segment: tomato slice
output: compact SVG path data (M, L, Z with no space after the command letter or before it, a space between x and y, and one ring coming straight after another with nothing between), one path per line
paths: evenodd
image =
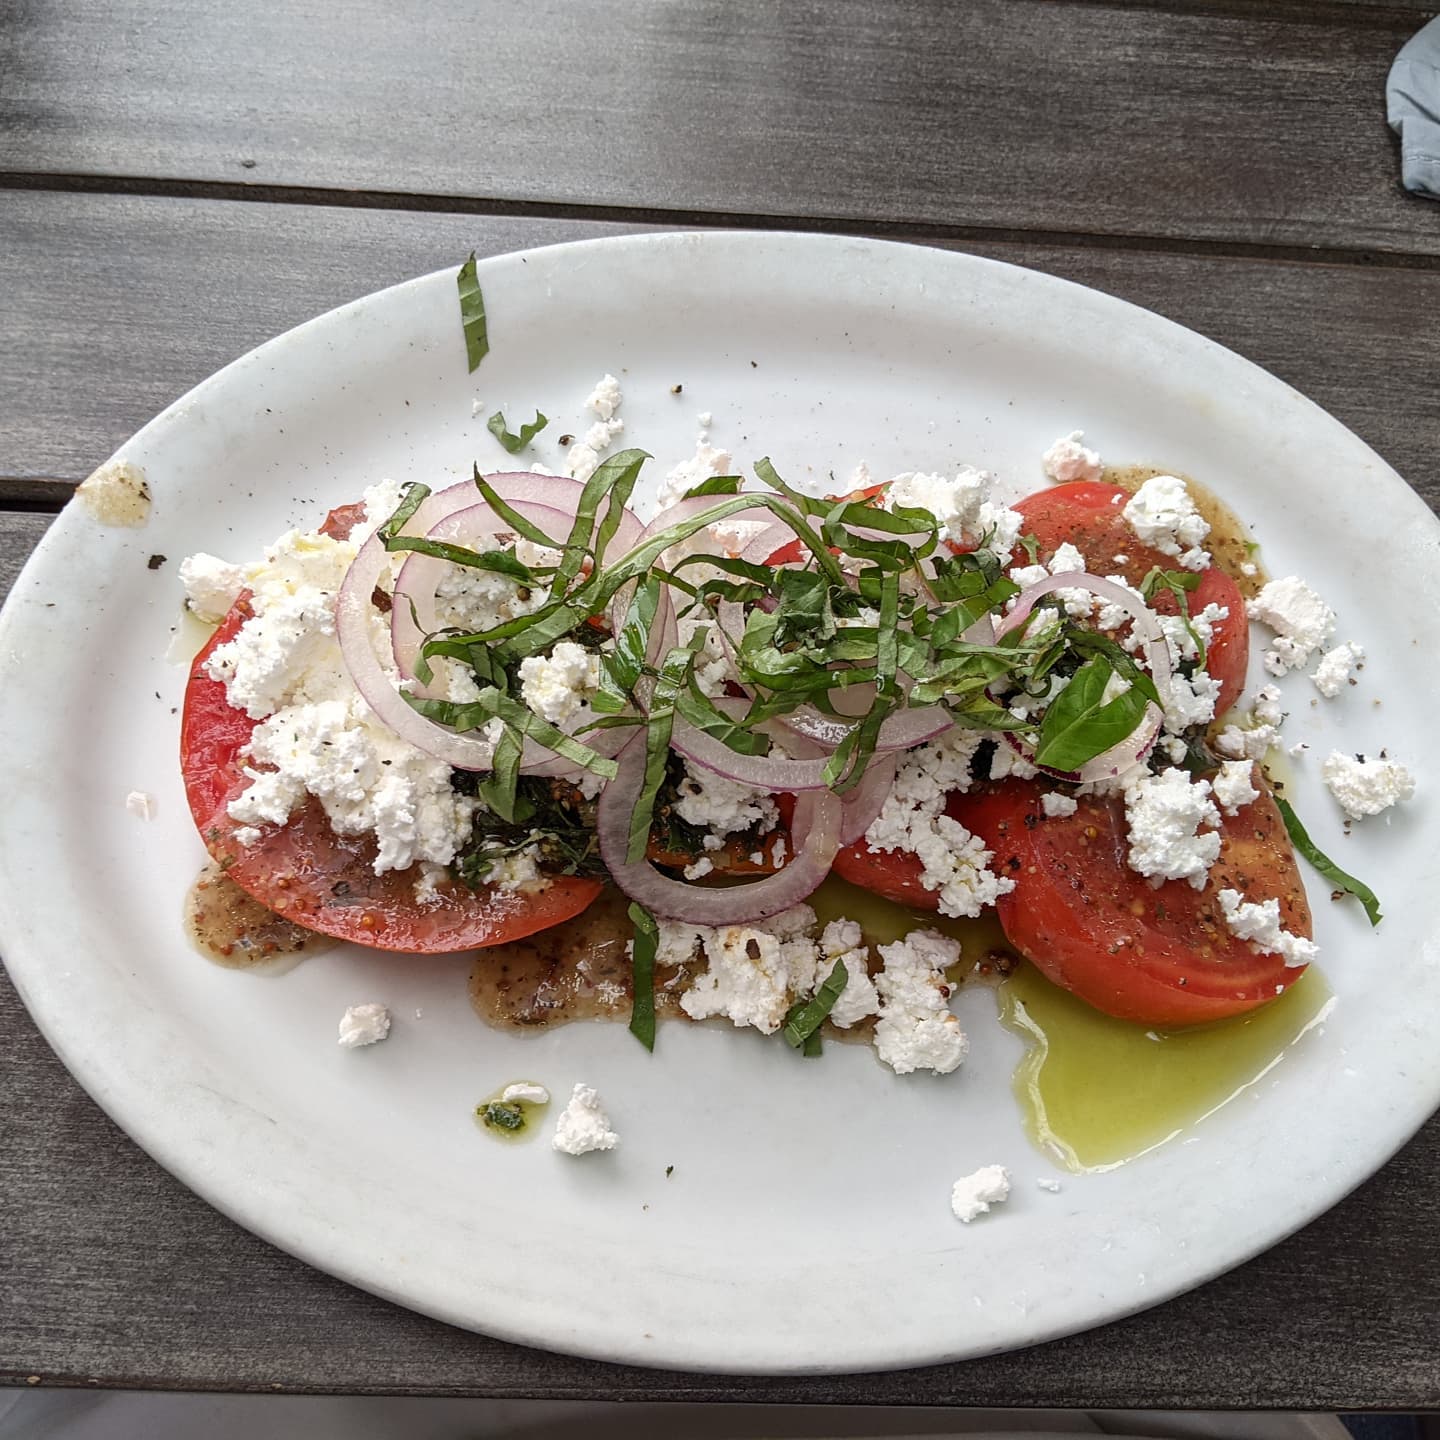
M1217 897L1221 888L1232 888L1257 901L1278 897L1283 928L1309 938L1312 933L1309 906L1283 821L1268 790L1220 825L1221 852L1202 891L1178 880L1155 887L1128 867L1124 804L1118 797L1080 798L1073 816L1046 818L1040 805L1046 784L1008 780L956 798L955 816L994 852L993 868L1015 880L1015 889L998 901L999 918L1010 943L1052 980L1107 1014L1149 1025L1186 1025L1236 1015L1268 1002L1300 977L1304 967L1288 967L1279 955L1257 953L1226 928Z
M1066 540L1084 555L1090 572L1099 575L1120 574L1136 588L1153 567L1176 570L1179 561L1142 542L1121 513L1130 492L1102 482L1081 482L1059 485L1020 500L1014 508L1025 517L1025 531L1037 540L1039 558L1047 562ZM1222 685L1215 712L1221 716L1236 703L1245 685L1249 640L1244 599L1232 577L1215 565L1200 573L1200 584L1186 597L1192 614L1213 603L1227 609L1228 616L1215 624L1206 669ZM1152 604L1161 613L1179 613L1173 595L1162 592ZM1025 563L1021 553L1015 563Z
M227 814L227 805L249 785L240 756L257 723L228 703L224 685L210 678L203 667L215 649L230 640L251 615L248 595L242 595L192 664L186 690L181 729L181 763L190 810L208 851L238 885L266 906L299 925L363 945L411 953L434 953L496 945L528 935L579 915L600 893L602 882L590 877L556 876L534 893L485 887L473 891L459 884L441 888L432 902L418 903L414 893L415 869L374 875L375 838L336 836L317 801L310 801L282 827L267 830L248 848L234 840L238 824ZM363 506L345 506L331 512L322 530L341 539L363 515Z

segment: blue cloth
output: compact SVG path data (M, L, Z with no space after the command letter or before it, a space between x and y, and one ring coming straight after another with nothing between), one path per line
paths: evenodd
M1392 65L1387 82L1387 119L1401 139L1402 184L1413 192L1440 199L1440 18L1431 21L1402 48Z

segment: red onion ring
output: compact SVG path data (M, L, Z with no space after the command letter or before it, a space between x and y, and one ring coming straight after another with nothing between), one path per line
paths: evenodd
M1124 587L1106 579L1079 571L1056 574L1025 588L1016 599L1015 607L1000 621L994 637L998 640L1027 622L1039 598L1062 589L1082 589L1123 608L1129 616L1134 634L1141 640L1144 656L1159 694L1166 695L1173 676L1168 644L1158 620L1146 603ZM1086 782L1113 779L1135 768L1148 754L1161 732L1164 717L1162 709L1148 702L1141 721L1129 736L1072 772L1037 766L1045 773L1064 780ZM1009 745L1033 764L1033 752L1009 731L1003 735Z
M862 838L880 814L892 789L899 762L897 756L892 755L873 755L857 787L845 796L842 803L842 818L840 830L840 844L845 845L853 844Z
M597 832L601 857L621 890L660 917L713 927L750 923L774 916L807 898L826 877L840 844L841 801L827 790L809 791L798 795L791 826L792 858L780 871L752 883L721 888L701 886L667 877L645 859L632 863L627 859L630 823L643 784L646 758L644 734L637 734L618 756L619 772L600 795L597 811Z

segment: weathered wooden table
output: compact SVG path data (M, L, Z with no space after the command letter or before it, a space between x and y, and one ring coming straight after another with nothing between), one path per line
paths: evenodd
M1440 207L1405 195L1383 113L1383 80L1394 51L1432 12L1419 2L1205 0L795 0L555 0L240 6L205 0L0 0L0 584L7 586L75 482L190 385L257 343L335 304L458 258L652 226L758 226L873 234L956 247L1061 274L1159 310L1269 367L1353 427L1433 502L1440 499ZM1376 1178L1298 1236L1198 1292L1120 1324L1027 1352L917 1372L820 1380L739 1379L636 1371L530 1351L453 1330L347 1288L240 1231L149 1162L76 1087L0 978L0 1381L253 1390L1118 1406L1440 1407L1440 1121L1434 1121Z

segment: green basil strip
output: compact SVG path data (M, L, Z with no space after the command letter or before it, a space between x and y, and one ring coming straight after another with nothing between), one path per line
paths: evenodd
M1138 726L1145 712L1146 699L1135 687L1106 702L1102 696L1115 671L1105 656L1097 656L1083 664L1045 712L1040 728L1040 740L1035 753L1036 764L1070 772L1124 740Z
M833 571L836 583L843 586L846 579L833 558L800 517L775 496L756 495L722 498L713 506L655 535L612 564L598 568L564 603L555 603L532 615L486 633L487 640L507 635L514 639L503 648L506 663L546 650L589 615L600 613L614 595L625 585L647 573L668 549L715 522L754 507L770 509L815 546L817 562Z
M736 721L717 708L711 699L701 691L692 674L687 686L676 695L676 710L692 725L719 740L736 753L752 756L769 754L770 740L762 731L749 727L746 721Z
M644 671L651 629L658 606L662 581L652 573L638 586L612 650L601 654L600 686L591 700L592 709L606 715L618 715L624 710Z
M1276 795L1275 800L1290 839L1296 849L1318 873L1337 889L1353 895L1359 899L1372 927L1378 925L1382 917L1379 900L1370 888L1343 870L1325 855L1313 842L1293 809L1285 799Z
M713 495L732 495L740 493L744 478L740 476L711 476L686 491L682 498L688 499Z
M519 732L507 724L494 750L491 773L477 783L477 793L482 802L494 813L510 825L516 823L516 804L519 769L523 748L523 741Z
M1159 592L1167 592L1174 596L1179 613L1197 651L1197 665L1203 669L1207 659L1207 647L1192 622L1187 594L1199 586L1202 577L1198 572L1165 570L1156 565L1141 581L1140 592L1148 604Z
M610 780L619 772L616 762L600 755L494 687L481 690L478 700L464 703L421 699L405 694L404 698L418 714L463 733L485 724L490 718L498 717L528 738L600 776Z
M502 520L519 535L537 545L556 550L561 550L561 542L546 535L544 531L527 520L502 498L479 471L477 464L473 469L473 480L480 494Z
M810 1001L788 1015L782 1032L786 1041L794 1048L801 1048L808 1039L817 1032L848 984L849 975L843 960L837 959L828 977Z
M378 527L375 533L385 544L387 550L391 548L390 542L404 527L431 493L430 488L418 482L409 482L402 488L400 503L390 517Z
M478 552L448 542L436 541L423 537L398 535L387 538L384 545L388 552L412 551L462 566L496 573L526 584L534 582L533 572L510 552L501 550Z
M654 968L659 939L657 922L652 914L639 903L633 902L628 906L628 914L635 928L632 943L632 967L633 985L632 1006L629 1030L648 1050L654 1052L656 1021L654 1002Z
M458 272L457 281L462 326L467 352L468 372L474 372L489 350L486 316L483 297L478 280L476 258L473 250Z
M563 595L580 572L584 559L592 553L597 561L603 550L599 544L592 544L595 534L597 516L602 502L618 487L622 487L626 500L649 453L632 448L611 457L600 464L585 483L578 501L572 528L563 548L563 554L552 588L552 594ZM619 524L619 515L612 505L615 526Z
M536 435L542 431L548 423L548 418L537 409L534 422L522 423L518 435L509 431L503 414L500 410L490 416L486 426L489 431L509 454L514 455L532 443Z
M631 815L627 854L628 864L643 861L647 848L657 795L664 781L669 760L676 696L687 680L695 653L687 647L675 647L666 657L650 701L648 723L645 735L646 762L642 786Z

